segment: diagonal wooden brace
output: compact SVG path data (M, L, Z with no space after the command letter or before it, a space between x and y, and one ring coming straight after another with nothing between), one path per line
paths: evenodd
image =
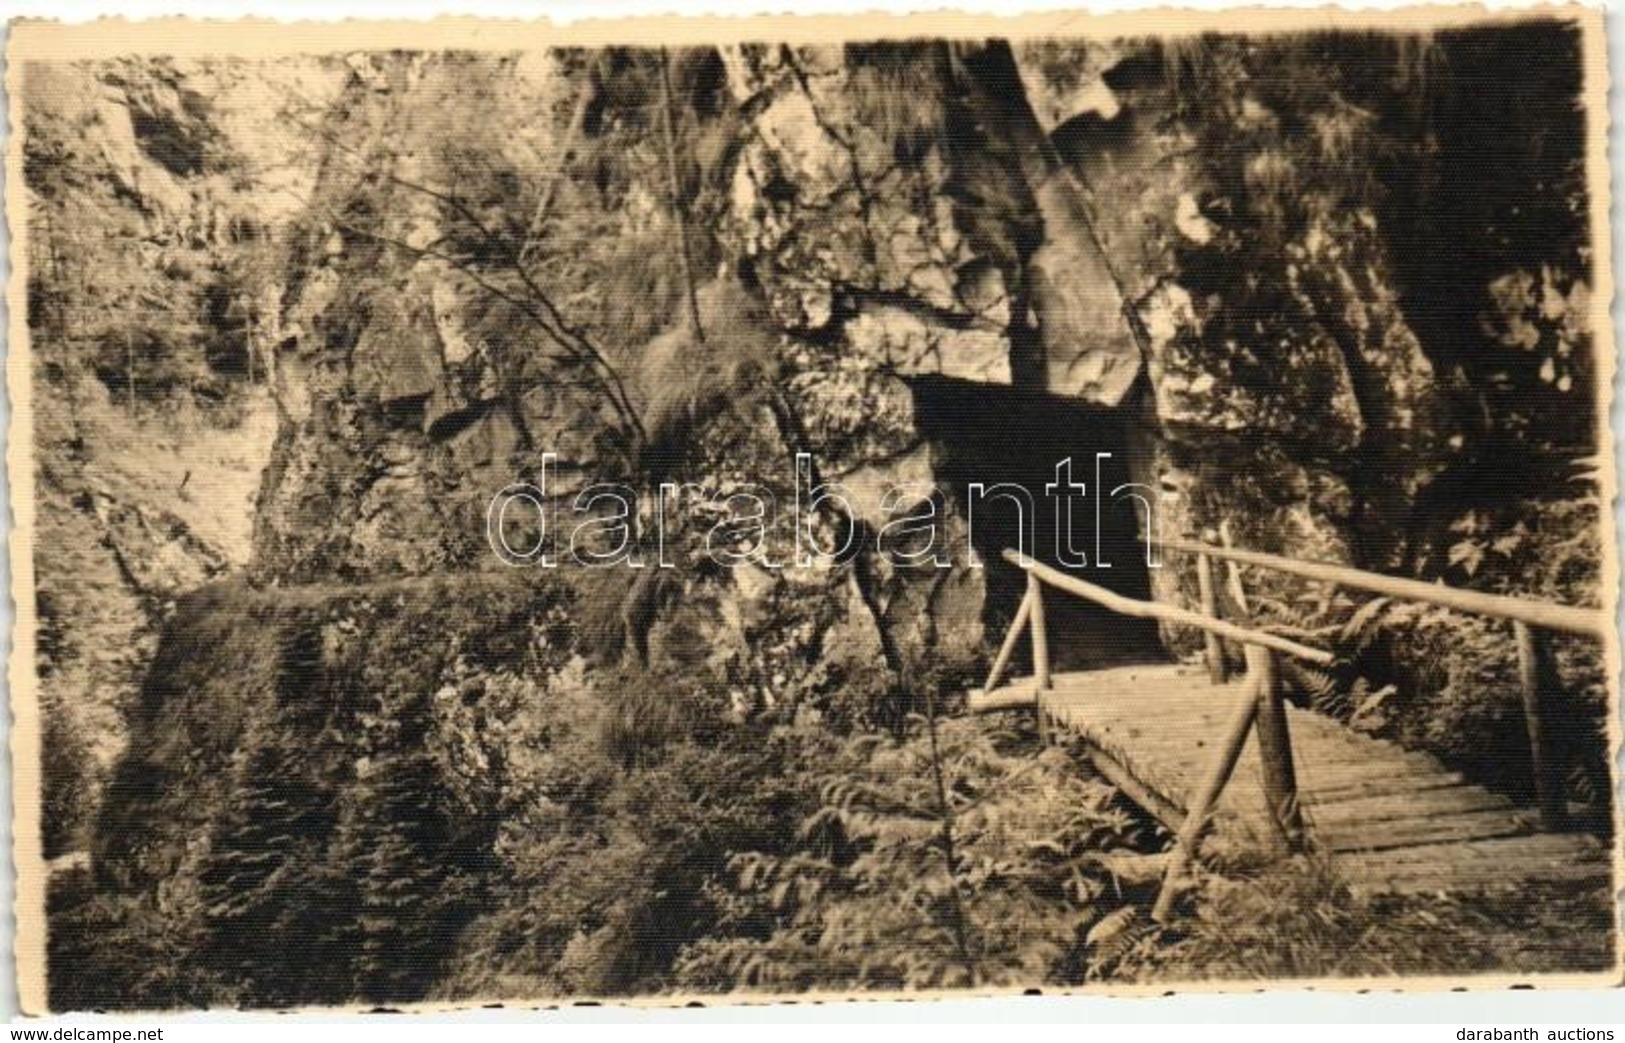
M1246 679L1223 743L1196 798L1187 810L1152 916L1157 923L1166 923L1178 893L1178 885L1196 856L1198 845L1214 808L1233 774L1258 714L1258 676L1250 672Z

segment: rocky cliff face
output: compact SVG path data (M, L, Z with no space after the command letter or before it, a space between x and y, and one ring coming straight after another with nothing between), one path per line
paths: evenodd
M133 697L174 599L248 561L250 521L260 475L277 430L275 412L264 392L265 318L274 314L279 281L270 275L272 243L286 217L300 209L301 153L260 114L268 91L323 93L321 62L294 63L272 70L229 63L117 60L73 65L33 64L24 71L24 166L30 254L29 317L32 360L39 636L47 735L48 777L46 851L52 855L84 845L87 822L125 738L124 703Z
M472 167L539 183L536 212L553 202L562 215L548 230L580 237L587 226L649 250L648 271L624 272L628 293L577 320L646 430L633 432L593 373L575 379L533 291L507 260L520 255L561 276L560 296L604 294L564 266L565 254L598 244L533 243L514 215L532 216L531 199L483 201L475 184L465 205L437 196L449 159L435 152L426 108L476 81L492 92L530 99L525 111L557 111L544 146L562 153L622 147L658 164L661 142L651 126L615 126L617 101L595 82L577 107L569 96L590 73L504 61L407 63L379 58L376 83L355 82L328 126L371 165L329 164L308 229L311 268L298 274L278 376L298 403L271 470L259 523L259 567L266 576L293 582L324 575L387 576L456 568L501 568L487 543L485 508L501 487L543 474L543 453L552 454L548 494L566 510L591 481L691 483L725 502L741 489L766 492L777 506L756 557L791 568L747 567L730 575L687 574L688 587L718 588L728 618L761 619L789 611L774 635L713 621L755 686L754 704L782 700L791 662L815 657L831 625L866 617L868 653L918 658L937 641L967 647L980 640L981 593L962 538L952 569L897 569L877 559L859 580L828 562L795 568L796 453L812 458L806 480L842 484L851 507L817 518L819 546L837 547L854 525L873 537L891 520L931 504L962 534L940 497L907 377L931 374L1009 382L1008 301L955 225L948 196L929 206L935 226L913 212L946 174L897 173L883 188L869 187L863 164L827 140L792 140L818 126L768 105L754 142L737 113L753 103L746 73L712 57L689 60L679 71L697 138L720 138L721 163L697 172L694 204L719 221L696 232L698 264L730 270L721 278L700 274L698 335L669 309L651 327L640 292L657 312L677 244L675 225L643 173L598 194L485 140L472 142ZM699 555L710 530L685 506L675 554ZM794 226L818 211L834 249ZM775 176L797 203L772 202L760 185ZM788 175L837 179L786 189ZM900 503L880 503L892 484L909 486ZM802 172L781 169L795 154L815 165ZM642 325L644 344L610 340ZM866 196L890 212L861 214ZM348 217L361 197L375 213ZM823 76L841 76L837 53ZM793 61L776 74L799 76Z
M1473 428L1475 405L1510 376L1492 364L1462 362L1462 341L1517 342L1559 367L1586 354L1569 318L1586 284L1569 222L1542 245L1525 232L1519 256L1546 251L1550 285L1536 288L1483 251L1482 282L1456 309L1449 347L1426 348L1408 314L1419 309L1440 329L1433 283L1455 267L1436 245L1429 268L1402 216L1431 201L1468 197L1485 149L1520 147L1486 131L1473 141L1440 142L1446 107L1470 105L1443 84L1490 57L1472 37L1349 44L1330 58L1309 44L1215 39L1182 50L1171 44L876 45L827 48L748 47L682 56L675 67L679 178L702 328L689 329L657 111L663 105L649 55L565 56L541 61L370 58L325 126L333 142L295 266L278 377L291 412L258 523L261 570L279 578L395 574L490 565L482 515L490 494L555 454L561 503L593 480L638 481L653 472L727 491L761 482L782 502L794 495L793 454L810 453L818 477L856 489L854 517L825 520L879 531L936 489L957 557L922 576L877 561L860 595L900 630L924 608L928 629L974 641L987 583L963 551L966 478L955 479L954 437L920 419L962 389L989 388L988 400L1076 402L1082 413L1054 425L1090 432L1142 488L1164 534L1212 532L1256 548L1383 568L1445 568L1429 487L1472 467L1495 433ZM449 98L524 98L526 143L502 122L448 151L437 143ZM591 234L643 255L631 272L593 282L582 273L609 250ZM1149 572L1156 597L1187 599L1188 562ZM1492 234L1476 212L1431 230L1430 243ZM561 360L555 322L593 346L601 361ZM543 273L555 316L541 315L514 257ZM1573 192L1572 163L1547 151L1527 158ZM1546 366L1543 393L1573 398L1574 375ZM922 491L881 510L875 492L900 483ZM793 532L772 529L767 557L788 560ZM794 571L755 584L774 592Z

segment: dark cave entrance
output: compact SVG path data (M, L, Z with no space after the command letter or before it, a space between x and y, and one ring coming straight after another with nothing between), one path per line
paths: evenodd
M1110 454L1098 460L1100 484L1109 492L1129 482L1126 408L1107 409L1023 389L938 378L911 380L919 429L938 446L937 479L953 490L956 511L965 519L972 483L1013 485L1025 490L1034 508L1026 519L1029 552L1036 559L1130 598L1149 599L1150 581L1136 508L1127 496L1097 500L1097 454ZM1053 593L1045 600L1054 669L1079 670L1168 659L1153 621L1133 619L1072 596ZM1003 560L1002 552L1019 544L1022 509L1009 498L989 495L977 502L970 541L986 567L987 596L983 616L991 642L1001 642L1025 589L1025 573ZM1057 539L1065 520L1057 499L1044 488L1057 481L1057 465L1072 460L1071 480L1086 484L1085 498L1073 499L1069 548L1082 552L1089 564L1081 568L1063 566ZM1019 655L1028 655L1023 641Z

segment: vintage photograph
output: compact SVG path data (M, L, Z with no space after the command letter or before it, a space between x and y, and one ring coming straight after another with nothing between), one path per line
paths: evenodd
M1285 988L1437 988L1619 983L1615 490L1603 15L1579 7L1490 14L1473 8L1072 16L498 24L13 24L8 58L14 642L12 663L21 993L25 1011L372 1008L584 1001L715 1004L805 998Z

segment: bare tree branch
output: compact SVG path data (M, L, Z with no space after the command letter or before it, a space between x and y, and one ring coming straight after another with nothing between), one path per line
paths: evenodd
M676 234L681 274L684 282L688 319L696 343L704 345L705 337L698 305L685 209L683 203L678 165L674 105L667 50L662 46L658 53L661 94L661 111L665 157L669 184L670 204Z
M396 186L427 196L447 206L466 221L491 248L490 253L517 277L526 292L523 297L496 288L472 263L445 251L417 246L378 232L343 222L344 229L415 254L444 261L470 277L481 289L516 307L538 324L545 334L567 353L588 362L596 371L613 406L640 456L648 436L619 371L581 331L568 323L546 292L538 285L507 240L489 228L477 213L457 194L406 178L390 170L380 169L369 157L324 129L290 113L290 119L331 146L340 154L362 164L363 173L381 177ZM329 213L329 218L338 228L342 221Z

